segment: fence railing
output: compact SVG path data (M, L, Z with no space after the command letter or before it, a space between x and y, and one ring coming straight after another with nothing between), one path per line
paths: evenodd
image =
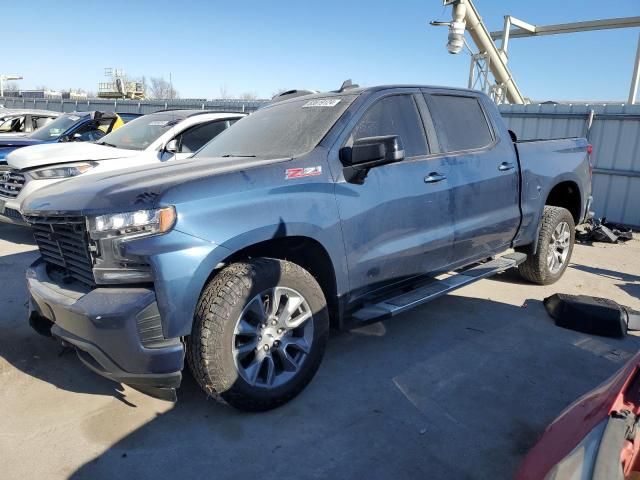
M268 102L267 100L244 100L234 99L200 100L181 99L167 100L123 100L93 99L83 100L32 98L0 97L0 105L10 108L42 109L63 112L100 110L121 113L138 113L145 114L167 109L195 109L240 112L253 112Z

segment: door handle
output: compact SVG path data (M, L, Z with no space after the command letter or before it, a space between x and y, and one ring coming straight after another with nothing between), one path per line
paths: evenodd
M499 165L498 169L501 171L508 171L513 169L515 164L507 162L503 162Z
M424 179L425 183L436 183L446 179L446 176L438 173L439 172L430 172Z

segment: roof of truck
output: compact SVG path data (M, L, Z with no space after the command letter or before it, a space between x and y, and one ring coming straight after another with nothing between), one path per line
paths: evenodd
M360 87L356 85L344 89L325 92L312 93L305 95L296 96L279 101L274 96L274 102L264 106L267 107L276 103L284 103L304 99L323 98L335 96L354 95L359 95L365 93L372 93L384 90L400 88L418 88L439 89L453 91L480 93L479 91L466 88L428 85L412 84L391 84L387 85L383 85L366 87Z

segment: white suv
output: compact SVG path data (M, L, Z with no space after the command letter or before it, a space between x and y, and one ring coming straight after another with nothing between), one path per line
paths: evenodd
M240 113L215 113L199 110L174 110L158 112L140 117L105 136L95 143L82 142L60 143L29 146L13 151L6 158L10 170L0 172L0 222L26 225L19 211L22 200L39 188L74 176L124 169L145 164L187 158L244 115Z

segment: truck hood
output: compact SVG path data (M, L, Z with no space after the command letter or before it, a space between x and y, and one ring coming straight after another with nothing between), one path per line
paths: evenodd
M36 145L26 148L22 148L14 151L7 155L6 159L9 166L16 169L22 170L49 165L81 161L93 160L97 161L102 160L135 156L140 154L141 151L121 149L107 146L84 142L76 143L59 143Z
M154 164L78 177L56 183L38 190L23 200L20 209L23 214L44 216L51 215L96 215L154 208L158 205L158 201L165 192L174 186L192 181L201 181L209 177L246 170L252 168L287 161L291 158L262 160L253 158L236 158L193 158L173 161L161 164Z

